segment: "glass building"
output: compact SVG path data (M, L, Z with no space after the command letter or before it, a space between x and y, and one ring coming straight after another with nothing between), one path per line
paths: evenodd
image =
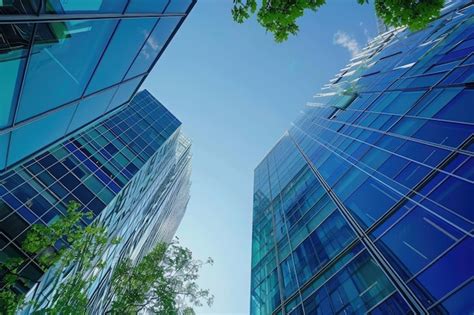
M14 289L20 293L26 293L46 303L55 287L51 285L50 280L55 271L42 269L35 256L24 252L21 247L22 242L33 224L49 224L65 213L68 203L72 200L79 202L83 211L94 212L94 219L103 223L111 237L120 237L121 243L107 251L107 265L90 292L91 307L100 309L106 296L103 292L108 286L107 280L116 263L123 257L141 258L159 241L170 241L183 215L189 198L190 154L190 142L181 134L179 121L146 90L136 95L130 103L111 116L76 133L44 152L0 175L0 245L2 262L20 256L25 262L20 269L20 276L32 280L31 284L18 282ZM30 290L32 285L46 272L39 284ZM58 250L64 244L57 243ZM90 224L85 218L83 224Z
M194 5L194 0L1 0L0 8L0 170L18 164L39 150L72 133L88 123L123 106L132 98Z
M300 116L255 169L251 277L251 314L449 314L472 314L474 310L474 242L473 238L474 146L474 7L470 1L450 2L442 12L442 16L422 31L412 32L404 28L394 29L379 35L357 56L305 107Z

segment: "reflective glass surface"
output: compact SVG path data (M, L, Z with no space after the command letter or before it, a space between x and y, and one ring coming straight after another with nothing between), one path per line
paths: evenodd
M471 197L474 193L474 122L472 85L474 77L469 66L473 63L474 7L460 1L448 8L458 19L442 17L423 30L413 33L406 29L393 29L377 36L316 96L315 104L308 104L300 116L255 169L252 250L251 314L421 314L469 314L474 312L472 276L474 216ZM274 272L279 276L275 285Z
M143 73L149 70L153 62L159 55L178 24L181 18L182 17L169 17L167 18L161 18L158 22L153 31L143 46L128 72L125 78L130 78Z
M81 127L85 124L99 117L104 114L108 106L118 87L112 87L102 92L84 99L79 103L71 121L68 128L68 132L71 132Z
M19 91L19 85L21 81L26 61L26 57L28 49L28 45L31 38L33 27L31 24L7 24L5 25L0 25L0 36L2 40L0 44L0 85L1 89L0 98L0 128L7 126L14 113Z
M61 137L65 134L75 108L75 106L71 106L51 114L43 118L37 120L19 129L13 131L9 153L8 162L10 164L14 163L21 159L27 152L34 152L54 140Z
M121 13L128 2L125 0L45 0L45 12L55 14L63 14L92 12L109 13Z
M87 89L86 94L91 93L117 83L121 81L151 32L158 19L129 19L127 20L122 20L118 26L92 79Z
M12 257L22 255L12 250L5 252L5 248L20 248L26 231L34 223L48 224L64 213L69 201L74 200L80 203L84 211L92 211L96 217L102 215L105 208L112 203L115 197L125 191L134 191L127 202L127 206L121 204L129 215L129 208L147 210L149 206L132 206L128 203L139 200L133 196L139 193L145 199L147 192L154 196L156 185L168 177L168 172L175 172L171 166L165 172L160 167L178 162L176 155L180 122L162 105L147 92L147 90L137 94L131 103L114 114L81 130L73 136L18 165L8 172L0 173L0 233L6 237L0 249ZM81 105L87 108L101 105L103 110L114 89L83 100L78 107L72 106L35 121L13 132L9 158L12 162L22 156L22 150L36 150L30 146L36 145L40 146L51 139L65 133L73 114L78 115L86 114L87 110L80 111ZM132 220L126 219L131 230L124 229L123 223L109 223L108 227L129 236L135 234L131 231L141 226L144 221L139 220L132 224ZM153 159L153 172L146 171L136 183L132 180L144 166L149 166ZM162 231L167 238L171 236L177 226L173 222L167 231ZM28 260L29 269L39 265L32 255ZM0 150L10 134L1 134L0 139ZM116 219L116 208L107 217ZM35 274L35 279L39 278L44 271ZM140 235L148 236L145 228ZM181 175L172 178L177 181ZM146 187L155 187L149 191ZM115 260L109 259L110 264ZM91 221L86 219L85 224Z
M104 21L81 21L59 22L37 25L41 30L42 38L35 38L32 55L29 62L18 111L17 121L23 120L73 100L81 96L88 82L112 31L117 22L109 19Z
M128 5L127 8L127 12L136 13L147 12L162 13L167 5L169 1L167 0L130 0Z
M58 109L68 106L109 88L119 88L119 93L112 101L106 100L106 104L95 105L86 111L85 101L78 107L70 126L62 137L114 109L130 100L143 78L135 80L139 76L147 76L175 31L179 21L184 18L191 4L196 1L98 0L9 0L0 2L0 82L2 89L0 96L0 131L22 128L38 118L54 113ZM49 137L50 142L25 146L24 150L14 150L15 161L36 153L25 148L39 149L60 139ZM158 23L160 16L168 5L179 17L165 17ZM16 18L18 14L25 14L25 23L9 24L9 20ZM2 154L2 159L9 154L9 145ZM0 167L0 171L11 166L7 160L7 164ZM45 24L44 19L51 22Z

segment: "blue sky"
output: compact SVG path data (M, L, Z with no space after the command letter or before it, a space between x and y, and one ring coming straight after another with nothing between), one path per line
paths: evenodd
M204 307L198 310L201 314L248 314L249 308L251 236L253 177L254 168L277 141L303 107L349 60L352 54L363 47L369 38L375 36L375 16L372 4L361 6L354 0L331 0L316 13L309 12L299 20L300 30L298 35L281 44L275 43L271 34L267 34L257 23L254 18L243 24L233 22L230 12L232 0L199 0L195 7L143 85L183 122L184 131L193 141L193 166L191 198L186 214L177 233L183 244L192 250L196 258L206 259L209 255L215 259L214 266L202 269L200 283L202 287L211 289L215 296L214 306L210 309Z

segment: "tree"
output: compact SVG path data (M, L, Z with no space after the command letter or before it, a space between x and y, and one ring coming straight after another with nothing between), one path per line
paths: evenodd
M200 268L204 265L213 263L211 258L204 262L192 259L192 253L189 249L182 247L177 240L168 244L160 243L136 265L129 259L123 260L117 267L112 277L111 287L114 298L108 313L113 314L135 314L143 310L156 314L170 315L177 314L194 314L193 306L201 306L204 301L211 307L213 301L213 297L208 290L200 289L196 282Z
M87 307L87 297L86 292L90 284L95 280L94 276L87 273L93 267L100 270L103 266L103 262L99 260L109 244L116 244L118 240L109 240L106 230L97 221L85 227L80 221L84 218L90 219L94 216L91 212L85 213L80 211L80 205L76 202L69 202L66 215L61 217L48 226L40 224L35 224L28 233L22 247L25 251L36 256L38 261L45 269L54 265L54 282L58 287L50 298L50 307L40 310L48 314L85 314ZM13 292L13 288L17 280L26 283L33 280L24 278L18 271L24 262L22 259L11 259L2 265L2 271L5 285L0 291L1 314L13 314L17 308L22 306L23 297ZM64 279L62 273L67 267L72 269ZM38 301L32 300L30 304L35 305Z
M234 5L231 12L234 20L239 23L242 23L252 15L257 12L257 21L268 31L274 34L274 38L276 42L281 42L286 40L290 34L296 35L299 29L296 20L302 16L306 10L316 11L320 7L325 4L326 0L263 0L257 11L257 0L234 0ZM375 0L375 7L377 15L389 26L407 26L414 30L422 29L432 20L438 17L444 2L443 0ZM360 4L368 3L368 0L355 0Z
M375 0L375 8L378 16L383 20L386 25L397 27L402 26L407 26L413 30L419 30L425 28L429 22L438 17L444 4L444 0Z

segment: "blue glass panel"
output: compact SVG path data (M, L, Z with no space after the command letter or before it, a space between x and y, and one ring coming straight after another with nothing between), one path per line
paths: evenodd
M166 9L167 14L168 13L186 13L187 10L193 1L194 0L172 0Z
M474 186L473 184L459 179L454 177L450 177L445 181L429 195L431 199L438 202L443 205L467 219L473 221L474 219L474 213L470 196L474 196Z
M113 87L87 98L81 101L78 106L67 132L71 132L86 124L95 119L104 113L118 87Z
M353 260L342 268L312 295L304 301L304 306L306 314L363 314L369 309L394 291L393 287L388 279L378 265L373 261L368 253L364 251Z
M130 2L127 8L127 12L140 13L162 13L168 3L168 0L130 0Z
M443 308L447 310L451 314L474 314L474 302L472 298L474 295L474 281L470 281L470 282L457 292L451 296L445 301L442 304ZM434 309L440 308L439 306Z
M31 154L49 144L64 135L74 110L74 106L70 106L68 107L56 112L13 131L10 146L10 151L8 159L9 164L16 162L30 154Z
M126 78L130 78L148 71L150 67L163 48L173 31L177 25L181 18L179 17L169 17L165 18L161 18L155 27L155 28L137 57L128 73L127 72Z
M293 261L291 255L281 263L282 282L283 288L283 294L284 298L286 298L290 296L297 288L297 283Z
M386 234L381 239L384 245L377 243L390 261L401 275L406 278L415 273L429 263L443 251L455 242L460 235L454 228L438 217L419 207L416 207L400 221Z
M45 4L45 9L46 13L54 13L56 14L73 13L98 12L103 13L121 13L123 10L128 0L47 0Z
M445 107L440 110L434 117L442 119L465 122L474 123L474 106L472 106L472 100L474 100L474 90L470 89L465 89L448 103Z
M419 275L416 279L410 286L415 287L421 286L429 292L418 290L420 299L425 305L429 305L441 298L446 294L451 291L464 282L474 276L474 270L472 267L474 264L474 239L471 237L467 237L462 242L457 245L428 269Z
M122 80L137 54L150 34L157 20L148 18L146 19L132 19L122 20L118 26L97 69L96 70L86 92L88 94L101 89L120 82Z
M409 314L409 309L408 305L401 296L398 292L391 295L392 296L370 311L370 315L375 315L396 314Z
M37 25L42 35L36 39L28 67L19 107L17 122L51 109L78 98L82 95L86 84L87 84L112 31L117 22L112 20L90 21L79 21L59 22Z
M123 83L121 84L107 109L107 111L109 111L129 101L133 95L136 90L142 79L142 77L138 77L136 78L131 80Z

